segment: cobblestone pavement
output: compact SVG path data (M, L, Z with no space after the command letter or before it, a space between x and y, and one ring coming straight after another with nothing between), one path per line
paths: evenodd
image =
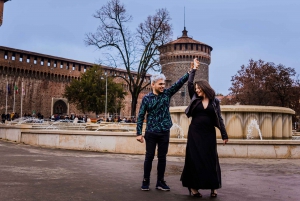
M153 162L151 190L147 192L140 191L143 169L143 155L129 155L55 149L37 147L0 140L0 201L20 200L33 201L51 200L66 201L79 201L84 200L91 201L95 200L99 201L106 200L138 201L150 200L154 201L165 200L194 200L198 198L188 196L188 190L182 187L179 180L184 161L184 157L168 157L166 173L165 179L171 188L171 192L166 192L155 190L156 167L157 161ZM250 201L275 200L300 200L300 160L296 159L251 159L221 158L220 163L222 171L222 177L223 187L218 190L218 198L209 198L209 190L199 190L203 195L202 200L214 200L235 201L252 200Z

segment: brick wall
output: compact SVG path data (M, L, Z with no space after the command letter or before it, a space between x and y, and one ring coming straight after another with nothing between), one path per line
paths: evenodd
M62 95L64 92L65 86L69 84L72 79L79 79L81 73L85 73L85 70L93 66L93 64L89 63L42 54L0 46L0 96L2 97L0 100L0 114L5 113L6 107L6 99L7 83L8 83L10 90L7 103L7 112L9 113L13 112L14 94L14 85L18 85L18 94L15 94L15 112L20 113L21 111L21 107L22 81L23 83L25 95L23 95L22 114L26 113L39 112L47 118L52 114L55 113L56 108L53 108L56 102L63 99ZM124 102L125 106L121 111L121 116L130 116L131 106L131 95L125 82L120 78L113 79L118 83L122 83L123 89L129 93L125 98ZM118 75L122 75L126 76L126 70L118 69L108 67L104 67L103 69L109 76ZM75 105L70 104L66 101L61 102L65 102L65 113L69 114L71 113L82 114L76 109ZM139 108L142 97L150 91L150 86L140 94L137 109L137 113ZM146 80L149 81L149 75Z

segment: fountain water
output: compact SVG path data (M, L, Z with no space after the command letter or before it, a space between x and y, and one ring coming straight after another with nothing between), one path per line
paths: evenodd
M250 122L250 123L247 128L247 139L253 139L252 133L254 128L256 128L259 134L261 141L262 139L262 135L258 124L256 119L252 119Z
M177 138L184 138L184 134L183 130L178 124L174 123L173 124L173 125L170 130L170 135L172 136L174 132L176 136L177 134Z
M42 119L40 119L32 117L23 117L10 121L6 121L6 124L11 125L18 125L30 123L42 123L45 121Z

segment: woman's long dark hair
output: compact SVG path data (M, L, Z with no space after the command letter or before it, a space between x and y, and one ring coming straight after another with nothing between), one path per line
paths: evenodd
M214 100L215 96L215 92L210 85L206 80L198 80L200 81L196 81L194 84L194 86L196 91L196 85L204 92L208 99L209 98L210 100Z

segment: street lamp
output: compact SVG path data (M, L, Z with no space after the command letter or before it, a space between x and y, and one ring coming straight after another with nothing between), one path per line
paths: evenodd
M106 121L107 107L107 74L105 71L106 83L106 95L105 108L105 121Z
M106 122L107 114L107 76L108 78L106 71L105 74L106 84L105 97L105 120ZM101 79L104 79L102 76Z

